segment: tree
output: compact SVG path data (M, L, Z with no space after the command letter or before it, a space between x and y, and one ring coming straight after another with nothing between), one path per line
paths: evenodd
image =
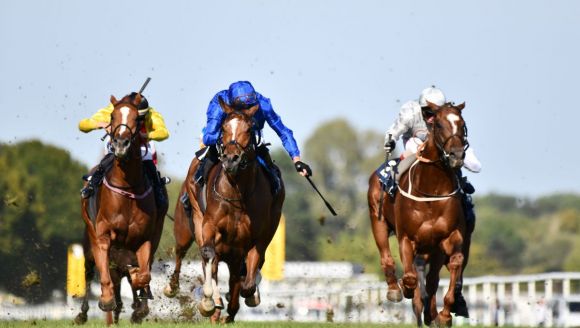
M3 264L0 270L0 287L18 295L25 296L28 301L39 302L48 298L54 289L64 289L66 273L66 255L68 245L72 242L78 242L82 239L84 226L80 213L80 200L79 191L82 185L81 177L88 169L76 161L64 150L36 141L26 141L14 145L0 144L0 151L0 205L0 260ZM32 281L24 279L33 273L37 278Z

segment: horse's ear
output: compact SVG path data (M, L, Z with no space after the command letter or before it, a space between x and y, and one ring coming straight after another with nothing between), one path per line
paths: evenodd
M257 111L259 108L259 104L257 104L253 106L245 111L245 114L249 117L253 117L253 116Z
M229 114L235 110L225 102L221 96L218 97L219 104L223 111L227 114Z
M137 108L138 108L141 102L142 98L141 94L137 93L134 98L132 102L133 105Z
M113 105L114 107L118 102L118 101L113 94L112 96L111 94L110 101Z
M455 107L461 111L465 108L465 102L462 103L456 106Z

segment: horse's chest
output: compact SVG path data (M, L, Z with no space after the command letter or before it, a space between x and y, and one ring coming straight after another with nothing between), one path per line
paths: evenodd
M448 237L452 229L450 220L444 216L440 216L433 219L422 222L419 226L415 235L415 241L422 245L432 245L437 244L444 239Z
M237 213L233 213L224 217L219 221L218 226L218 231L221 236L220 237L221 241L227 244L234 246L241 246L246 244L251 238L251 222L249 216L244 214Z

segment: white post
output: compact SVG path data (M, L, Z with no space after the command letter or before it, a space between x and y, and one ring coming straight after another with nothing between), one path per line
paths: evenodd
M512 300L511 304L512 308L511 314L513 317L513 325L515 326L519 326L521 322L520 313L519 309L517 307L519 302L520 294L519 283L520 282L516 281L512 283Z
M563 297L569 297L571 293L571 283L569 278L565 278L564 280L563 278L563 293L562 291Z
M492 299L491 284L490 282L484 282L483 285L483 301L488 304L488 309L490 303ZM482 322L484 326L491 326L491 316L489 311L485 311L483 314Z
M497 316L498 326L504 326L505 324L505 311L503 310L505 306L506 305L501 303L506 301L506 296L505 283L498 283L497 287L496 304L494 304L494 309L497 313L496 314ZM496 306L499 301L499 307Z

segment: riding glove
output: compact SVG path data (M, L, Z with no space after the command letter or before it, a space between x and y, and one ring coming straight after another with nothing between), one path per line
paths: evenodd
M396 144L395 140L391 139L387 139L389 140L386 140L384 146L384 150L387 152L392 152L395 148Z
M312 176L312 171L310 167L306 164L300 161L298 161L294 163L296 169L299 173L303 171L304 170L306 170L307 174L307 176Z

